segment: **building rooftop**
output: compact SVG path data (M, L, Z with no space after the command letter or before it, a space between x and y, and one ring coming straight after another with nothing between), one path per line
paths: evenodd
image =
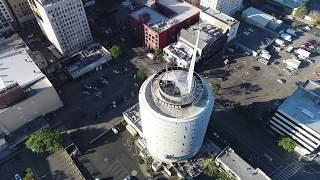
M169 51L180 59L184 59L186 61L191 61L192 56L194 48L189 44L195 45L198 33L198 28L202 29L200 31L198 47L200 49L204 49L207 45L211 45L212 44L223 36L222 29L216 27L209 23L205 21L202 21L192 26L187 29L182 29L180 32L179 38L177 42L169 45L165 48L169 50Z
M307 126L312 129L318 133L320 133L320 86L319 82L310 80L308 80L301 86L290 96L281 104L278 110L282 113L286 114L298 123Z
M221 162L226 166L235 174L241 178L239 179L250 180L271 180L263 171L259 169L260 168L255 169L238 155L238 154L234 152L234 150L229 147L226 147L215 159Z
M264 28L260 28L253 25L245 22L241 22L239 28L238 32L237 37L236 36L238 42L243 45L247 48L258 53L263 49L264 49L270 44L266 42L266 39L275 40L278 36L277 34L271 31Z
M151 77L145 80L149 82L142 86L140 93L141 95L147 97L148 104L152 107L154 111L164 116L179 118L185 118L196 114L201 112L206 109L212 100L208 85L200 76L194 73L193 78L193 82L192 89L190 93L187 90L187 70L183 68L177 67L170 67L160 71Z
M45 76L33 61L29 55L30 51L28 48L19 37L13 37L12 41L5 42L0 44L0 90L5 88L13 84L18 83L21 87L25 87L38 80Z
M187 32L189 33L183 32L182 31L180 36L188 41L189 43L194 44L196 43L196 38L198 33L197 29L200 28L199 45L200 47L198 48L203 48L208 44L213 44L216 40L220 39L223 35L223 30L220 28L215 26L211 23L206 21L200 21L187 29Z
M251 19L249 20L256 22L260 22L258 23L264 26L267 26L269 22L275 19L276 19L276 18L262 11L260 11L260 10L253 7L250 7L246 9L241 13L245 15L247 19Z
M136 3L150 7L155 4L155 1L157 0L134 0Z
M173 54L180 59L182 59L186 61L191 61L193 52L193 48L189 46L188 46L180 41L179 40L178 42L171 44L164 48L168 50Z
M64 172L62 176L63 176L62 179L70 179L85 180L85 179L75 163L74 162L68 153L63 149L61 150L59 150L51 154L47 157L48 166L50 170L51 174L50 175L54 177L55 175L57 178L56 173L59 172Z
M65 59L67 60L62 60L68 62L67 69L69 73L72 73L89 65L90 64L99 60L102 58L111 56L110 52L100 45L101 44L95 43L97 44L93 44L92 47L90 47L85 50L78 53L77 53L70 58Z
M161 21L165 21L167 18L158 12L151 8L147 7L143 7L143 8L137 10L131 13L130 16L137 20L138 21L140 20L140 16L142 16L146 14L149 16L149 20L148 20L147 24L152 24L159 23Z
M139 103L136 104L124 112L123 113L128 119L130 121L130 125L142 136L143 132L142 134L142 128L140 112L140 108Z
M185 20L199 13L200 13L200 9L186 2L177 0L158 0L157 3L167 8L176 13L177 14L173 17L167 20L164 20L158 23L154 24L150 24L150 27L154 29L155 31L160 32L161 32Z
M276 2L282 5L293 9L293 8L297 8L298 7L306 1L307 0L273 0Z
M44 5L48 5L56 3L62 1L66 1L64 0L35 0L37 1L41 4Z
M220 21L225 23L231 26L232 25L236 24L237 22L238 24L238 20L235 19L219 11L209 8L203 8L202 11L203 12L215 18L216 19L220 20Z

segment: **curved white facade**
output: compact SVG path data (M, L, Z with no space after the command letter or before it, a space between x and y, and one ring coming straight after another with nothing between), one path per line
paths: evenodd
M199 79L203 85L203 93L202 97L191 105L182 108L180 107L163 107L167 105L157 103L157 99L153 97L152 88L152 82L155 76L151 76L145 81L141 87L139 97L140 112L141 116L143 134L146 141L147 147L148 150L153 157L164 162L172 162L186 160L192 158L200 150L211 114L213 107L214 99L211 93L211 90L206 82L201 79ZM169 109L171 113L167 113Z

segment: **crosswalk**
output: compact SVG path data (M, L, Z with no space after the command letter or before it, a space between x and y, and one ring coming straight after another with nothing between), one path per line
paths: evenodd
M294 175L300 170L304 167L304 165L303 163L299 161L295 161L274 174L272 176L272 180L287 180L289 179Z

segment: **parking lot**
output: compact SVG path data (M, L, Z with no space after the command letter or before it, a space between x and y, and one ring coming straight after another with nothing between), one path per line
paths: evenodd
M242 50L237 49L232 53L228 52L227 56L231 63L225 66L221 63L217 65L213 63L198 68L201 75L210 81L214 81L222 86L216 96L215 110L211 124L212 129L211 133L215 132L220 135L218 139L211 134L209 134L214 141L221 146L229 145L235 149L241 156L255 167L259 167L274 179L301 179L301 177L308 179L317 179L319 175L320 166L314 162L298 161L298 156L293 154L289 154L280 149L277 144L277 138L274 134L270 132L266 126L274 111L281 102L297 88L297 82L303 82L309 79L317 80L319 78L313 73L319 71L320 63L319 53L314 53L311 57L315 63L307 63L292 74L286 71L286 65L281 61L292 56L283 47L281 51L270 49L270 55L272 53L271 64L267 66L257 61L257 57L250 56L246 56ZM297 38L293 39L293 42L288 44L296 48L300 47L303 43L309 40L318 39L314 35L306 32L300 32ZM231 102L240 102L240 105L246 109L248 113L235 112L230 109ZM286 83L279 83L278 79L284 79Z
M111 130L106 134L98 139L93 143L89 147L78 159L78 160L94 178L106 179L111 178L109 179L121 180L128 176L134 176L140 179L147 178L142 172L135 156L135 149L127 145L127 139L130 135L128 131L122 129L122 131L115 135ZM81 139L77 139L84 143Z

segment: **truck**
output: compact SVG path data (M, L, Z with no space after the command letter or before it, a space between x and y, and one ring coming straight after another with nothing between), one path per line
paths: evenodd
M261 57L267 60L270 60L271 56L270 54L261 53L260 56Z
M291 42L292 40L292 36L289 34L287 33L283 33L279 36L281 36L281 38L287 41Z
M284 41L280 39L276 39L275 42L277 44L281 46L285 46L285 42Z
M299 48L296 52L297 54L303 57L308 58L309 58L309 57L311 53L310 52L305 50L301 48Z
M291 52L293 51L291 50L295 49L291 46L290 46L285 50L290 53Z

